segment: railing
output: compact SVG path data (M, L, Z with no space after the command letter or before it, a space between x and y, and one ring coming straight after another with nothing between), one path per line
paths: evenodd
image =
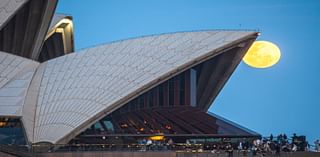
M249 154L254 152L251 149L237 150L230 146L228 148L226 144L222 143L218 144L213 148L213 144L194 144L178 143L172 144L158 143L154 143L149 145L143 144L76 144L58 145L60 144L52 145L33 145L31 149L24 145L20 146L16 145L0 145L0 151L5 152L9 154L29 156L32 156L33 153L37 153L60 152L76 152L99 151L115 151L122 152L120 151L131 152L161 152L165 151L184 152L200 152L221 153L236 152L244 154ZM309 145L310 150L314 150L315 146L313 145ZM258 150L257 153L262 153L263 151Z
M175 144L171 145L163 144L153 144L149 145L143 144L72 144L68 145L46 145L48 146L42 145L33 145L33 151L36 152L51 152L82 151L177 151L192 150L197 151L202 149L203 151L204 145L202 144Z
M170 144L172 145L164 144L153 144L149 145L143 144L125 144L127 145L121 144L78 144L58 145L60 144L52 145L33 145L31 149L24 145L20 146L16 145L15 146L11 145L0 145L0 149L4 152L21 152L30 153L30 152L34 153L57 152L61 152L84 151L126 151L128 152L133 151L131 152L140 151L138 152L145 151L165 151L188 152L204 152L206 151L211 152L212 148L210 145L200 144L193 144L177 143L175 144ZM228 150L222 149L217 150L220 151L226 151Z

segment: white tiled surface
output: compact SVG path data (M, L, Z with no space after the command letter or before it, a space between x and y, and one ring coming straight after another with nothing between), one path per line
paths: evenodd
M143 87L163 76L167 74L174 73L180 68L185 65L189 65L194 61L213 52L225 45L242 38L252 35L253 32L209 31L203 31L201 32L188 32L151 36L119 41L82 50L78 53L71 54L51 60L40 65L36 62L2 52L0 52L0 115L21 116L29 141L33 143L42 142L48 142L55 143L71 133L81 125L90 120L98 120L92 118L99 112L106 111L118 101L132 93L139 91Z
M98 46L91 48L82 50L78 53L71 54L48 61L47 64L41 64L39 67L44 69L37 99L35 126L33 133L32 143L45 141L55 143L59 140L90 119L98 113L107 109L117 101L126 96L136 91L145 85L170 72L174 72L178 68L185 64L189 64L196 59L203 56L224 45L252 34L254 32L209 31L189 32L159 35L126 40Z
M29 0L0 0L0 28L4 26L1 26L11 17L12 17L17 10L25 3Z
M21 116L23 104L29 84L38 65L38 63L31 60L5 53L0 51L0 116Z

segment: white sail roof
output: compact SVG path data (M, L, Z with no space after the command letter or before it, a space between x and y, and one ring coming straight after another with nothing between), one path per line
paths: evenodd
M95 47L84 49L78 52L59 57L40 64L36 62L16 56L0 52L0 115L11 115L22 116L22 120L28 139L32 143L44 142L57 143L65 143L95 122L144 92L166 80L195 65L217 55L232 46L239 45L248 40L253 40L257 37L257 32L235 31L199 31L197 32L183 32L168 34L156 35L119 41L101 45ZM6 74L7 69L13 73ZM11 102L12 97L16 100ZM10 87L11 92L7 92Z
M39 63L35 62L31 60L20 57L13 55L0 51L0 116L13 116L18 117L22 115L22 109L26 94L31 80L34 74Z
M62 139L69 134L74 134L78 133L90 124L104 113L109 113L122 105L134 95L136 95L153 85L159 79L175 75L178 71L198 60L212 54L216 53L220 49L228 45L240 40L251 37L256 32L222 31L203 31L199 32L186 32L151 36L116 42L82 50L80 52L63 56L49 61L40 65L42 78L40 84L36 108L36 115L32 142L43 142L43 141L55 143Z

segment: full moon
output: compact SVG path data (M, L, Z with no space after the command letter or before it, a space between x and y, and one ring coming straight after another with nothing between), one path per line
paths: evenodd
M255 68L267 68L272 66L277 63L280 59L281 55L280 50L276 45L268 41L255 41L249 49L243 59L244 62L248 65Z

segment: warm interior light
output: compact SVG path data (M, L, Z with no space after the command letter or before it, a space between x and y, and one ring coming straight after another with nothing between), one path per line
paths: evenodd
M172 128L170 125L166 125L165 128L169 130L173 129Z
M50 37L53 33L57 32L58 33L64 33L64 31L68 31L73 30L73 23L71 19L67 18L64 18L62 19L54 26L52 30L50 30L50 33L49 31L46 37L46 39Z
M162 135L158 135L150 137L150 139L155 141L159 141L164 139L164 136Z
M56 28L60 26L61 25L66 24L70 24L72 27L72 20L68 19L69 18L65 18L61 20L55 25Z
M119 125L122 127L120 128L127 128L128 126L128 125L124 123L124 124Z
M6 126L7 122L1 121L0 122L0 127L2 127Z

